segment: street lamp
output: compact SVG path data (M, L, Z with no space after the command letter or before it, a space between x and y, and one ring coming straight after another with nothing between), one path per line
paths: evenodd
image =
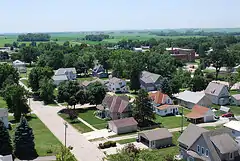
M65 130L65 148L66 146L66 135L68 126L67 122L62 123L64 124Z

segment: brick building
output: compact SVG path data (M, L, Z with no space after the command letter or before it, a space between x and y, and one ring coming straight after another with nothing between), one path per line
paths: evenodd
M174 57L179 60L190 62L191 62L195 61L196 53L194 49L190 49L176 48L166 48L166 51L169 51L173 57Z

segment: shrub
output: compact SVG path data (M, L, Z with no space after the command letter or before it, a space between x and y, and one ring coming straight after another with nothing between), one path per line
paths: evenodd
M104 149L104 147L102 143L100 143L99 146L100 149Z
M109 142L106 142L103 144L104 148L110 148L111 146L111 141L107 141Z
M111 141L110 145L111 143L111 147L116 147L116 142L112 141Z
M47 151L47 154L50 154L54 152L50 149L47 149L46 153Z

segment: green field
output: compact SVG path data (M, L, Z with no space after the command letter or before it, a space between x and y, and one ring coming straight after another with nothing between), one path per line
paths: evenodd
M56 154L60 148L61 147L61 143L60 142L50 131L41 121L41 120L34 115L30 116L32 117L28 117L28 121L29 125L33 130L34 135L35 139L35 147L39 156L51 156ZM13 117L9 117L9 121L13 123L12 126L13 129L10 132L11 136L13 136L14 135L15 129L18 123L15 123L15 120L13 120ZM49 153L49 151L52 151L52 153Z

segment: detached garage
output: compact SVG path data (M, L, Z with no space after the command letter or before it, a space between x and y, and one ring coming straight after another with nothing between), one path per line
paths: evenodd
M139 142L141 142L146 145L150 148L160 148L167 147L172 145L172 134L167 130L169 129L163 128L159 128L161 129L156 129L144 132L142 132L138 133L138 138Z
M133 132L133 131L137 131L137 126L138 124L136 120L132 117L128 118L126 118L115 120L109 121L108 124L109 129L118 134Z

